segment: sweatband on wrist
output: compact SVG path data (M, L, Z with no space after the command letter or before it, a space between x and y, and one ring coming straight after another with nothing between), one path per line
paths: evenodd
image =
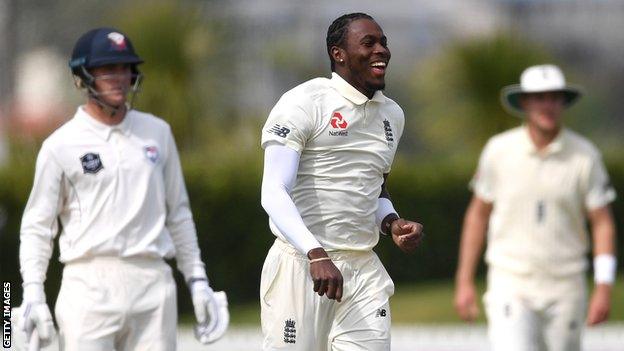
M617 262L615 256L610 254L601 254L594 257L594 282L597 284L606 284L611 285L615 282L616 266Z
M387 215L391 214L395 214L399 217L398 213L394 208L390 199L381 197L383 198L378 198L378 207L375 214L376 216L376 224L379 229L382 233L385 233L381 227L382 222L386 217Z

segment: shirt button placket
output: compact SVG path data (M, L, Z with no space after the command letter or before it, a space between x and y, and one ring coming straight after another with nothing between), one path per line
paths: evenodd
M114 129L111 136L113 147L115 150L118 161L118 164L121 165L123 158L123 154L122 149L123 151L122 142L122 135L118 129Z

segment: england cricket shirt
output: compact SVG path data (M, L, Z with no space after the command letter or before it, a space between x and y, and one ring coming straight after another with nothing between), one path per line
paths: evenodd
M378 90L370 100L334 72L331 79L317 78L304 83L285 93L272 110L262 131L262 147L274 142L285 145L300 153L300 159L296 182L291 193L292 199L307 227L326 250L369 250L375 246L379 238L378 229L375 223L375 214L384 174L389 172L404 126L404 115L402 109ZM278 238L285 239L270 219L271 230Z
M587 266L586 257L589 247L589 240L586 228L586 212L605 206L616 198L599 151L585 138L565 128L544 150L538 151L531 140L527 128L522 126L492 137L483 150L472 185L476 196L493 204L489 225L486 259L489 265L520 273L543 272L554 275L570 275L585 271Z

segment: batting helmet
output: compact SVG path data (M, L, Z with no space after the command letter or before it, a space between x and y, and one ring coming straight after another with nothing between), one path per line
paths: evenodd
M140 74L137 65L143 63L143 60L137 55L131 42L126 36L116 29L103 27L91 30L81 36L75 44L69 63L72 73L81 80L79 81L87 87L92 87L94 82L94 77L89 73L89 69L106 65L115 64L130 64L133 75L132 84L136 82Z

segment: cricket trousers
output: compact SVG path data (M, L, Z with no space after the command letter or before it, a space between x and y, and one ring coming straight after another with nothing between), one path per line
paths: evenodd
M309 260L289 245L277 239L268 254L263 267L260 287L261 321L264 338L262 350L321 351L329 350L336 351L390 351L390 331L391 317L389 299L394 294L394 284L374 251L340 251L328 253L344 278L342 302L336 302L314 292L309 267Z
M488 321L488 334L493 351L581 351L581 338L586 315L587 302L586 281L584 273L563 277L553 277L542 273L518 274L491 267L488 273L488 288L484 298Z
M55 308L56 319L59 327L60 350L65 351L144 351L170 351L176 349L177 337L177 309L176 290L170 266L160 258L134 258L96 257L66 264L64 269L61 287Z

